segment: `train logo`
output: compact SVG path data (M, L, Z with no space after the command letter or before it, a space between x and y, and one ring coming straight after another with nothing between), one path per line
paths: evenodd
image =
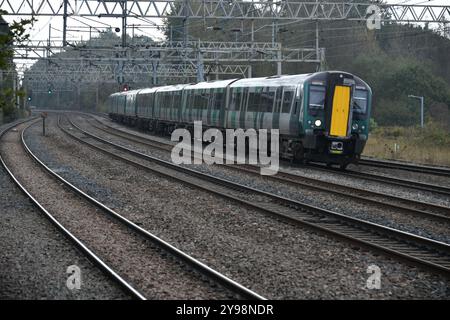
M270 136L267 129L262 129L256 130L251 128L244 131L243 129L226 129L224 138L221 130L215 128L211 128L203 131L202 121L194 121L194 137L192 137L189 130L180 128L173 131L170 140L179 142L172 148L171 156L172 162L176 164L224 164L242 164L261 165L260 171L261 175L275 175L279 169L279 129L270 129ZM203 150L203 141L211 142ZM192 151L194 151L194 157L192 157ZM224 155L224 145L226 146Z

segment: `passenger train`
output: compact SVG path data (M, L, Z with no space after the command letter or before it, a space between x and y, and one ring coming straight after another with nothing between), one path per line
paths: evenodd
M330 71L306 74L274 76L257 78L236 79L165 86L115 93L108 98L108 112L111 119L158 133L169 134L176 128L186 128L193 131L193 121L202 121L204 130L209 128L226 129L279 129L280 153L281 157L304 163L309 161L320 162L330 165L336 164L344 169L347 165L358 161L368 138L372 93L371 88L360 78L352 74L339 71Z

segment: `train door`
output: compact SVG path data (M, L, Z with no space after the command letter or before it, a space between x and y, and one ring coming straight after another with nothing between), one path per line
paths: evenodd
M333 136L343 137L347 136L348 130L348 126L350 113L351 91L351 86L337 85L335 87L332 106L331 116L330 135Z
M248 96L249 88L247 87L245 87L241 89L243 89L241 103L238 114L238 128L245 128L245 115L248 103L248 99L249 95Z
M258 115L258 112L261 107L261 98L263 87L249 87L247 95L247 103L242 107L244 117L244 121L245 129L256 129L256 123Z
M227 107L226 116L225 114L226 120L225 124L226 128L238 128L239 126L239 112L242 99L243 95L243 88L241 87L235 87L230 89L230 101Z
M261 97L261 106L258 121L258 129L272 129L272 124L273 110L275 102L276 96L276 87L265 87L263 93Z
M210 106L210 101L211 93L209 88L205 89L203 89L202 98L202 102L201 119L203 124L207 124L208 122L208 110Z
M329 135L335 137L347 137L350 131L351 115L352 94L355 83L353 76L343 73L334 73L328 74L327 81L325 106L326 122L326 128L328 128Z
M280 134L289 134L290 130L289 126L290 126L291 111L294 99L295 87L283 87L281 100L280 103L279 124Z
M280 110L282 94L282 87L280 86L276 88L275 98L272 116L272 128L275 129L279 129L280 119Z

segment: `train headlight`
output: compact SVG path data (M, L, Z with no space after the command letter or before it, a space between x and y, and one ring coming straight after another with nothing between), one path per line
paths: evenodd
M316 127L320 127L322 123L321 120L317 119L317 121L316 119L314 123Z
M359 127L357 123L355 123L352 125L352 129L356 131Z

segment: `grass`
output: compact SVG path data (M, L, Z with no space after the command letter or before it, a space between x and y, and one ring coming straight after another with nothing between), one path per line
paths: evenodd
M379 127L373 130L370 134L363 155L379 158L393 160L400 160L423 164L450 166L450 130L438 126L432 123L427 123L424 129L417 127Z

